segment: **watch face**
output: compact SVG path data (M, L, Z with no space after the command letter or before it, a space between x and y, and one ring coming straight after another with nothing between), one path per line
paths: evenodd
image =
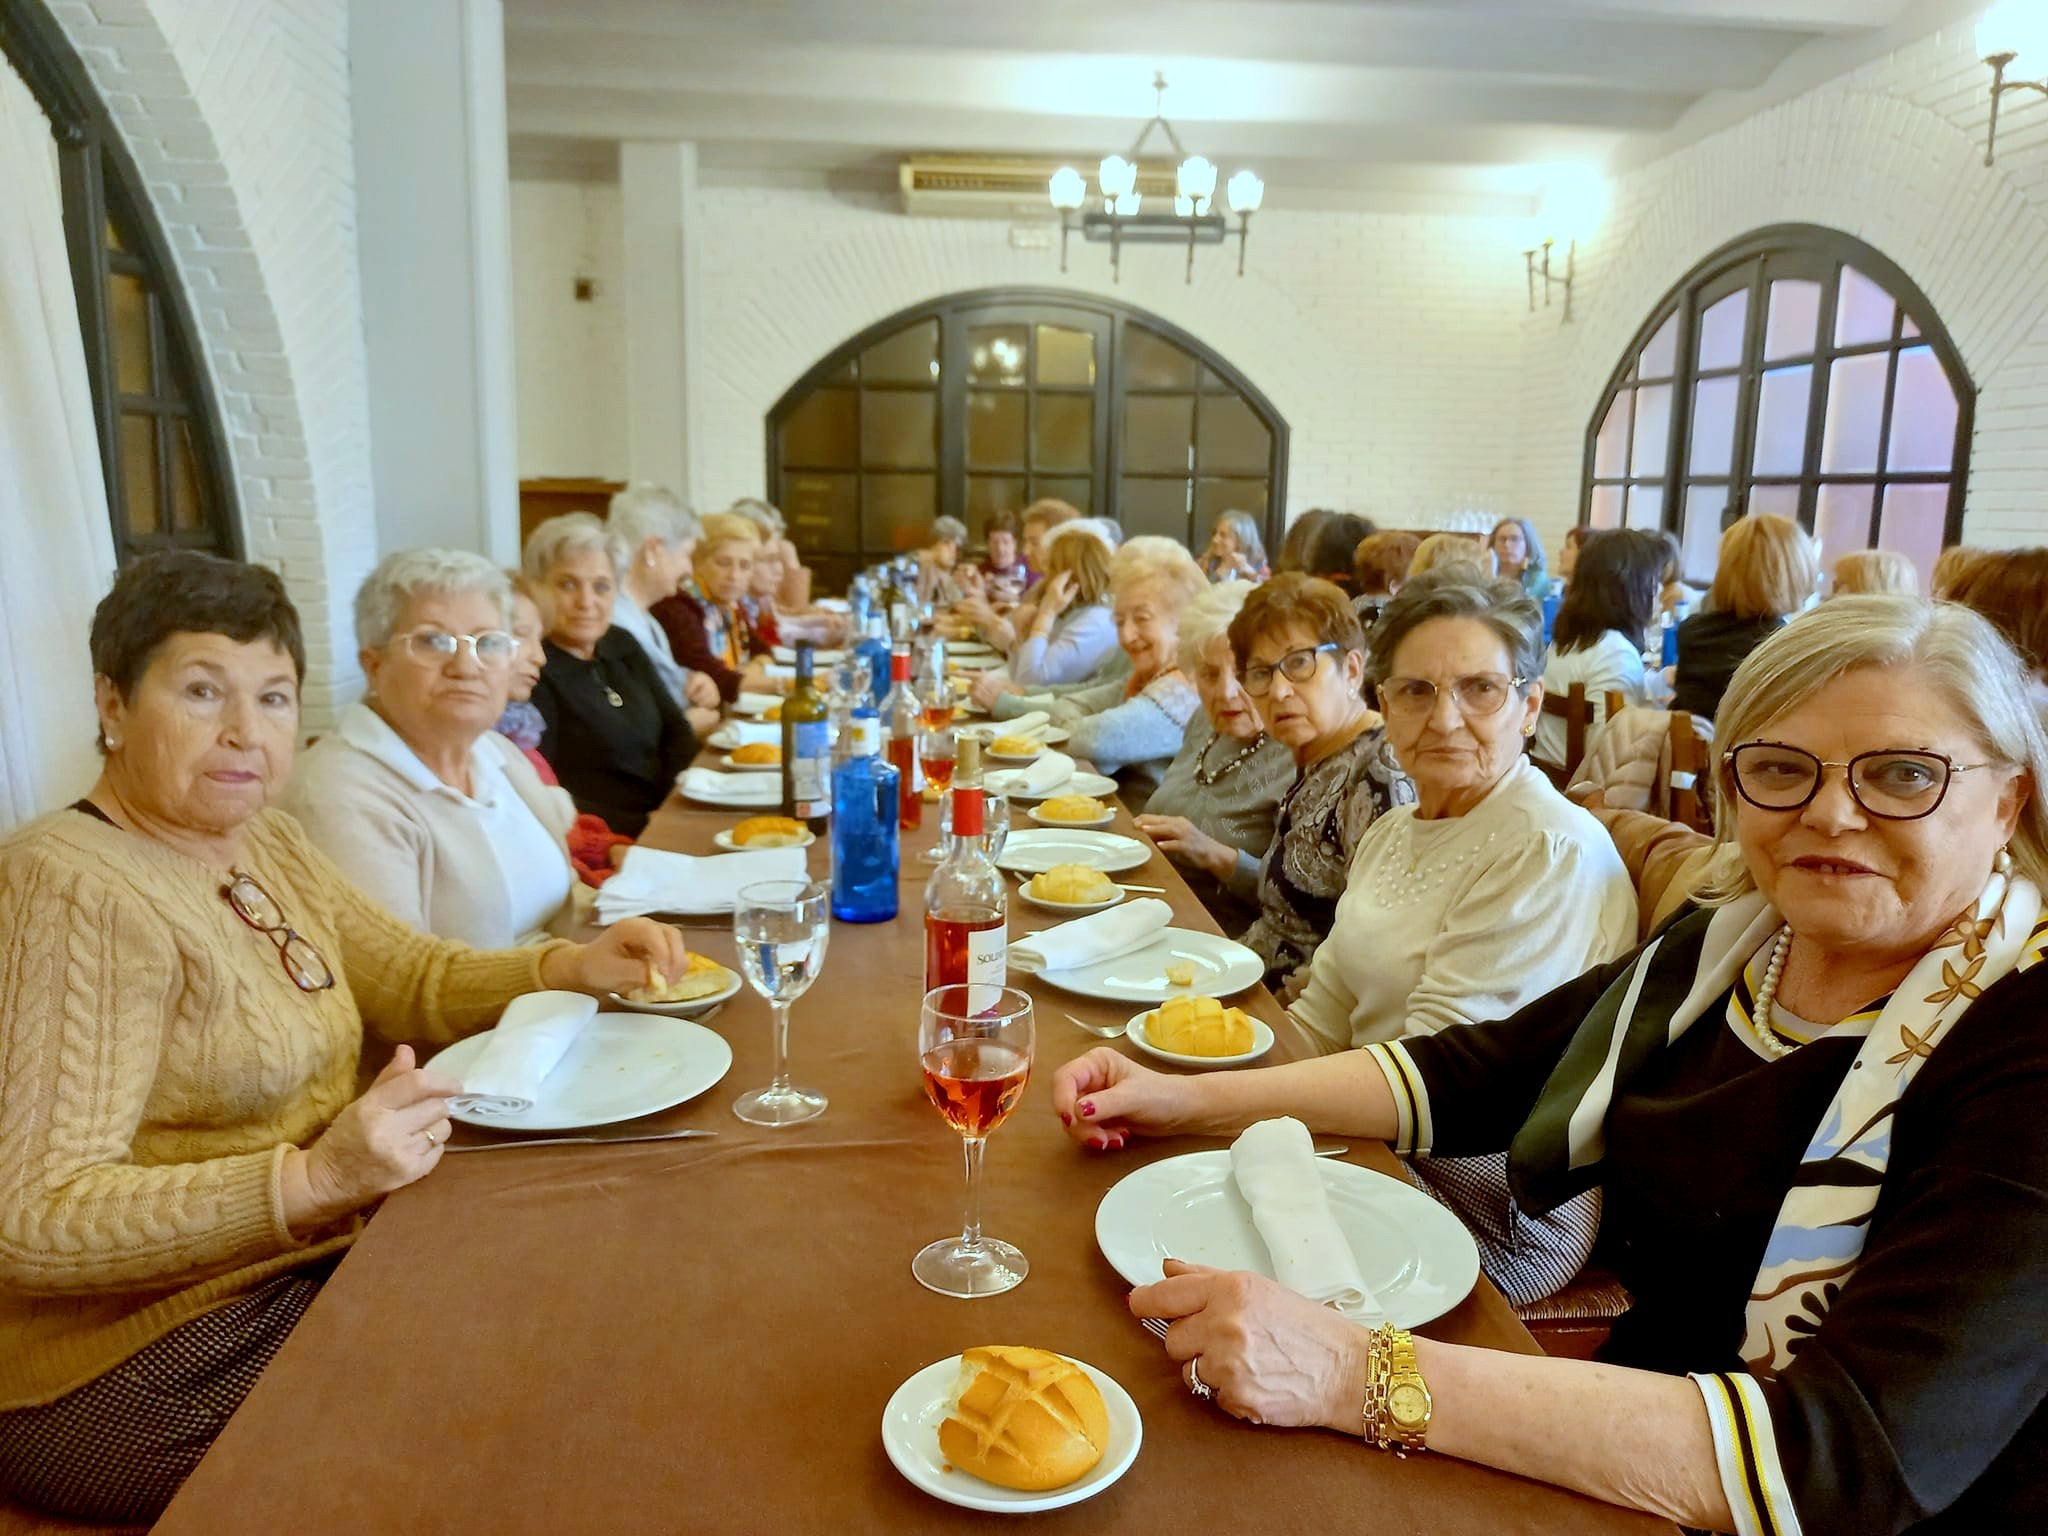
M1389 1407L1394 1418L1404 1426L1419 1424L1428 1417L1430 1405L1427 1393L1421 1387L1411 1384L1402 1384L1394 1387L1389 1398Z

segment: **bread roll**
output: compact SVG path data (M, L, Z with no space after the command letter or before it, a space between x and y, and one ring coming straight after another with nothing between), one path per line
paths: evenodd
M1175 997L1162 1004L1146 1021L1145 1035L1157 1048L1185 1056L1219 1057L1243 1054L1252 1049L1255 1037L1249 1017L1237 1008L1225 1008L1217 999L1206 997Z
M780 764L782 758L781 745L773 743L747 743L734 749L731 754L732 762L737 765L765 765Z
M806 827L796 819L775 815L765 815L744 819L731 830L731 842L742 847L761 848L796 846L805 843L808 835Z
M1065 1358L1040 1349L1020 1346L983 1346L965 1351L955 1406L939 1428L940 1447L950 1464L995 1485L1022 1491L1042 1491L1062 1487L1083 1476L1099 1462L1109 1442L1108 1410L1100 1391L1086 1373Z
M1107 875L1090 866L1073 863L1057 864L1034 876L1030 883L1032 895L1044 901L1069 904L1089 904L1113 900L1118 895L1118 887Z
M1046 820L1083 823L1099 821L1109 814L1110 807L1094 797L1082 795L1063 795L1047 799L1039 806L1039 815Z
M650 1003L673 1004L693 1001L724 989L733 974L728 968L695 951L688 954L686 972L672 983L658 970L651 971L648 984L622 995L632 1001Z

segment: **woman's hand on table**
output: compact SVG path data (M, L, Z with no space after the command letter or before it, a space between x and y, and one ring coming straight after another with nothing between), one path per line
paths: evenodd
M1156 1073L1113 1049L1100 1046L1058 1068L1053 1081L1053 1105L1072 1138L1096 1150L1119 1150L1131 1137L1167 1135L1193 1129L1193 1111L1202 1079Z
M1185 817L1143 814L1134 818L1138 829L1151 839L1160 850L1174 861L1201 869L1220 881L1226 880L1237 866L1237 851L1201 830Z
M600 996L609 992L626 992L645 985L651 968L670 978L680 976L688 969L688 951L680 930L642 916L618 920L590 943L551 949L542 961L542 980L551 989L577 991Z
M417 1067L412 1047L401 1044L366 1093L345 1107L309 1150L288 1152L282 1175L284 1217L290 1230L305 1236L426 1175L439 1160L451 1129L446 1100L462 1088L454 1078Z
M1133 1290L1127 1302L1135 1317L1171 1320L1164 1347L1175 1362L1197 1361L1200 1378L1214 1390L1216 1403L1234 1416L1257 1423L1303 1427L1324 1427L1359 1435L1369 1349L1368 1333L1355 1323L1264 1276L1244 1271L1228 1271L1167 1259L1162 1280Z
M722 702L716 681L707 673L692 670L688 675L684 691L684 701L685 705L717 712Z
M1006 693L1022 691L1018 686L990 670L975 677L968 696L976 706L984 710L992 709L996 699Z
M722 722L722 717L717 707L707 708L692 705L684 710L685 719L700 742L717 729Z

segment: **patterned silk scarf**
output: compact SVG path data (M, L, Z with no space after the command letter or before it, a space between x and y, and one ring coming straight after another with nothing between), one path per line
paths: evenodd
M2003 976L2040 958L2032 941L2043 903L2038 889L2022 876L1994 873L1974 903L1921 958L1878 1013L1817 1127L1786 1193L1747 1304L1742 1358L1757 1377L1774 1377L1816 1328L1861 1253L1891 1151L1893 1118L1900 1096L1970 1004ZM1513 1145L1510 1174L1523 1205L1540 1212L1598 1181L1607 1115L1617 1091L1655 1054L1678 1040L1735 983L1746 965L1775 937L1783 921L1758 893L1712 911L1691 915L1652 941L1600 1000L1572 1041ZM1738 1000L1729 1006L1728 1024L1748 1038L1752 1028Z
M737 612L713 599L693 577L685 582L681 590L696 601L702 614L709 648L730 667L737 670L744 666L748 658L742 651L739 640L740 618Z

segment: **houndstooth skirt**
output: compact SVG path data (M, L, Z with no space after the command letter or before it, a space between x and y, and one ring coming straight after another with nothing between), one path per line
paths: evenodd
M175 1329L107 1373L49 1404L0 1413L0 1491L20 1504L54 1515L102 1524L147 1525L157 1519L304 1314L333 1268L333 1261L278 1278Z

